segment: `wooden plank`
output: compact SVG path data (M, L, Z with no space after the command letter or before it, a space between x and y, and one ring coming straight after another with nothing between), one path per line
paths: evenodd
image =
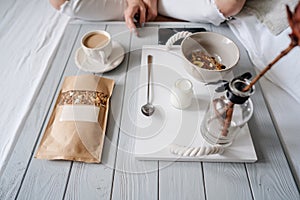
M134 93L138 87L141 58L141 49L143 45L156 43L158 39L157 36L158 27L151 27L147 26L140 31L140 38L132 35L131 42L131 50L129 56L129 62L126 80L124 103L122 110L122 117L120 131L119 141L115 171L113 186L112 199L156 199L158 194L157 187L157 169L158 165L157 162L138 161L134 158L135 126L134 116L136 116L136 112L140 112L140 108L137 108L135 103L136 99L132 98Z
M244 164L236 163L203 163L204 179L205 183L206 193L207 199L252 199L251 190L249 189L249 185L247 175ZM216 32L223 34L224 31L228 30L227 26L222 25L218 27L211 26L211 31ZM240 45L238 49L243 49Z
M159 178L160 196L163 199L171 195L172 195L173 199L182 199L205 198L205 187L206 189L206 195L208 199L217 199L225 195L226 199L231 199L235 197L240 197L243 199L251 199L251 194L249 189L249 185L247 181L247 175L243 164L237 164L232 166L231 164L213 163L204 163L203 166L204 174L202 174L202 168L201 164L192 162L187 163L180 162L171 164L165 168L163 168L162 163L167 166L167 162L159 162L160 166ZM230 193L236 190L229 188L235 183L236 183L235 187L243 185L243 193L239 193L240 195L236 196L236 193ZM234 174L233 178L239 177L240 179L242 176L242 180L233 182L234 183L228 185L227 178L228 174ZM211 25L207 24L189 24L188 27L203 27L207 29L207 31L211 31ZM221 170L225 170L230 173L223 174L219 174ZM217 186L222 186L219 190L221 192L215 192ZM228 187L224 187L223 188L223 184L227 184ZM225 180L217 177L223 177L224 174ZM218 178L219 182L215 183L216 178ZM202 180L204 175L205 180L206 181ZM236 171L234 167L238 167ZM177 181L177 184L172 183ZM185 170L188 168L190 170Z
M300 197L299 192L296 185L279 139L277 135L276 131L268 110L259 84L256 84L256 89L255 93L251 98L254 105L254 112L253 116L249 122L249 126L258 158L258 162L251 164L246 164L246 167L254 198L257 199L299 199ZM240 70L250 71L254 74L253 66L248 56L243 53L241 55L241 60L244 66L239 66ZM215 29L225 35L232 38L238 45L240 49L244 49L226 25L223 29ZM240 52L246 51L244 50Z
M65 65L69 57L76 35L75 33L79 30L78 26L68 26L64 35L60 46L59 47L56 55L57 59L54 60L48 72L48 75L45 80L38 95L34 105L27 119L24 127L16 144L9 160L0 178L0 199L14 199L18 194L20 187L24 186L24 190L30 194L32 187L43 187L39 182L34 182L38 179L31 179L30 184L28 185L22 185L23 179L27 172L27 169L30 164L36 144L36 140L40 137L41 131L43 128L45 119L48 119L49 109L56 91L56 86L59 82L65 68ZM52 177L54 181L58 176L63 175L63 170L58 173L56 171L56 176ZM46 172L39 169L35 172L37 176ZM70 165L62 162L55 166L61 167L61 165ZM54 198L60 194L58 189L53 196ZM60 187L64 188L64 184L60 185L57 183L55 187ZM40 192L40 190L37 194L41 195L46 191ZM46 162L46 166L51 163ZM69 173L66 170L66 175ZM46 168L43 170L47 170L47 166ZM63 176L62 178L67 176Z
M175 200L188 199L205 199L205 192L203 180L203 176L201 162L165 162L159 161L159 199L171 199Z
M200 162L163 162L159 161L159 199L205 199L204 187L202 170L202 166ZM182 25L176 27L201 27L205 28L209 31L209 26L205 24L190 24L187 26L182 24ZM159 27L169 27L165 23L164 26Z
M299 131L299 124L297 120L298 114L300 111L300 104L287 93L272 82L264 77L260 81L260 83L265 99L276 129L287 158L289 162L295 180L297 184L298 190L300 187L300 156L299 158L300 146L299 147L300 138L298 137ZM276 98L280 96L280 99Z
M256 94L254 94L252 98L255 111L253 116L249 123L252 132L252 136L257 153L258 158L258 162L253 164L246 164L251 185L255 199L300 199L300 195L291 172L287 159L283 151L283 149L271 119L266 105L262 95L257 95L257 93L262 91L259 84L256 84ZM260 127L256 125L260 123Z
M252 199L251 191L249 185L247 175L244 164L230 163L203 163L204 178L205 182L206 193L207 199L222 199L226 200L237 199Z
M32 159L29 165L20 190L18 197L26 199L59 199L63 197L67 180L68 180L70 168L72 164L70 161L52 161L36 159ZM51 110L48 114L47 120L44 122L44 126L42 130L41 134L43 134L48 122L50 116L54 107L55 102L59 93L63 79L63 77L68 73L68 66L65 62L63 68L65 68L64 72L61 76L60 81L53 85L57 88L55 96L52 100ZM75 32L68 30L65 34L73 37L73 42L70 47L72 47L68 53L68 59L67 63L74 59L74 45L76 40L78 36L79 27L77 24L77 28ZM55 59L58 62L63 59L62 54L57 54ZM61 47L66 49L66 46ZM39 145L40 141L36 144ZM53 76L57 76L54 73ZM40 136L39 140L42 138ZM37 148L36 145L35 152ZM27 187L30 185L32 187Z
M101 164L87 164L74 162L73 165L65 196L66 199L72 199L76 198L81 199L110 199L112 187L113 175L117 147L118 143L117 143L120 125L121 113L123 98L125 84L125 80L128 60L127 54L123 62L119 67L112 71L104 74L97 74L115 80L115 85L110 104L109 118L107 128ZM113 40L119 42L124 48L127 53L129 50L130 34L125 25L109 25L106 29L112 36ZM97 26L83 25L79 35L82 35L91 28L95 29ZM69 65L74 65L74 62L69 62Z
M200 28L204 28L208 31L212 30L212 25L208 23L185 23L187 24L183 27L190 28L199 27Z

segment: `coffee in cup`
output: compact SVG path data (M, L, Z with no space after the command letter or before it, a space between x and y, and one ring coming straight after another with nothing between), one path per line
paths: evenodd
M109 42L109 38L105 35L103 34L95 33L93 34L92 34L85 38L84 43L85 46L89 48L97 48L103 46L108 42Z
M106 64L109 57L112 51L112 43L110 34L108 32L100 30L95 30L97 31L92 31L87 33L82 37L81 41L81 45L84 52L88 58L93 60L102 64Z

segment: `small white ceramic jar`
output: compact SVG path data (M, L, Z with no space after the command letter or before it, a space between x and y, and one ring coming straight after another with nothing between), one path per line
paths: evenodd
M193 85L191 81L187 79L181 79L177 80L172 88L170 100L172 105L176 108L179 109L184 109L190 106L192 101L193 95Z

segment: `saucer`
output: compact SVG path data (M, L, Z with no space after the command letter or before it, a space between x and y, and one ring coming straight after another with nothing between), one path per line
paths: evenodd
M75 62L78 68L84 71L98 73L102 73L110 71L114 69L119 66L119 64L123 61L125 52L123 47L118 42L114 41L112 41L112 52L108 59L108 61L105 65L92 59L88 58L81 47L77 49L75 56Z

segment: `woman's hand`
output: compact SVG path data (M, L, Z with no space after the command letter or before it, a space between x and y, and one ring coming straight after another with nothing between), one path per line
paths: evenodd
M146 12L146 21L153 21L157 16L158 12L157 9L158 11L157 4L157 0L143 0L143 1L146 6L147 11Z
M127 26L130 30L135 32L137 34L136 30L136 26L134 23L134 16L137 15L139 16L138 22L143 26L143 25L146 21L150 21L154 20L157 16L157 0L127 0L127 7L124 12L125 21Z
M125 21L127 26L131 31L135 31L136 33L136 27L134 23L134 16L138 14L139 16L139 22L140 24L144 24L146 20L146 7L145 3L141 0L127 0L127 7L124 12Z

